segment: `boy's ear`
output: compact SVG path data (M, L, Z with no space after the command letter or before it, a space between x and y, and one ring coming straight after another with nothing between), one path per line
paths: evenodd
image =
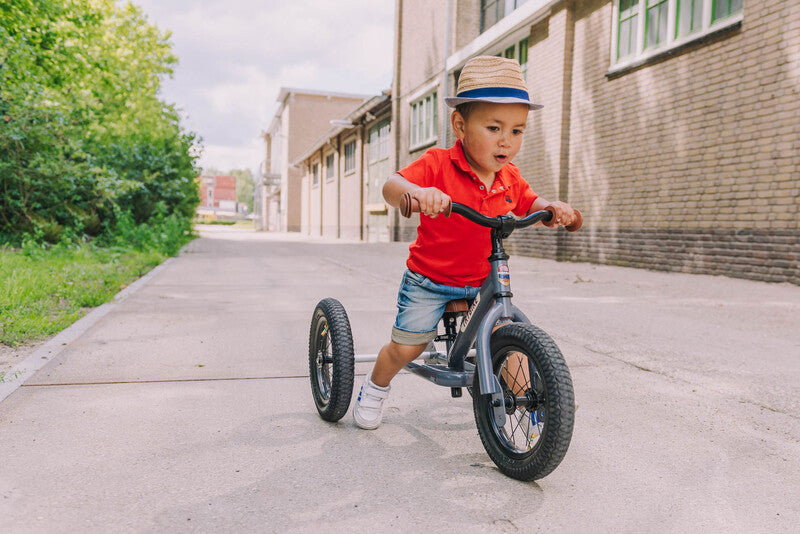
M463 140L465 133L465 119L460 112L454 110L451 115L451 125L456 138Z

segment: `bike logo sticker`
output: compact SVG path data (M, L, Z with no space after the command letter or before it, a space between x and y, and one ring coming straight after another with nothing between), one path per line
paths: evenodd
M498 280L502 285L506 286L510 286L510 276L509 269L507 265L500 265L498 268Z
M462 321L460 331L465 332L468 324L472 317L474 312L476 309L480 300L480 294L478 294L475 299L471 307Z

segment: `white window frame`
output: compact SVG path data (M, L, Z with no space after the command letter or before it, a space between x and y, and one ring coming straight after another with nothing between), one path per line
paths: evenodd
M438 140L439 101L438 88L436 88L417 99L410 102L409 127L409 153L436 143Z
M502 13L492 25L485 26L484 7L485 1L478 2L479 16L479 29L480 33L483 33L509 15L520 6L527 2L527 0L496 0L496 8L502 8Z
M666 52L703 38L708 35L738 24L743 20L744 6L748 0L744 0L742 10L732 15L712 21L712 7L714 0L705 0L703 7L701 29L683 36L677 35L677 0L668 0L667 29L667 40L656 46L645 48L646 14L647 0L636 0L638 8L636 35L633 54L617 59L618 47L619 15L619 6L620 0L613 0L610 61L609 74L621 71L632 66L638 65L653 57L662 55Z
M325 172L325 182L333 182L336 177L336 161L335 154L330 153L325 155L325 162L324 166ZM330 160L330 165L328 164Z
M389 158L389 145L390 123L389 118L378 122L370 128L368 136L369 142L369 163L373 163Z
M312 188L318 187L320 183L320 176L321 162L316 162L311 164Z
M355 173L356 167L356 141L354 137L353 139L349 141L344 144L344 174L349 175ZM348 149L352 148L352 153L348 155Z

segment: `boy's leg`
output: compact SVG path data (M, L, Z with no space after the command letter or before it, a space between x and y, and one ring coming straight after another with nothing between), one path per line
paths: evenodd
M371 379L374 384L383 387L387 387L395 375L407 364L420 356L427 346L427 344L417 345L406 345L390 341L391 342L381 348L371 375Z
M376 428L381 424L383 405L388 395L390 382L405 365L419 357L428 345L437 336L437 325L448 301L461 298L475 298L478 288L461 288L444 286L433 282L424 276L407 270L402 279L397 301L398 311L390 343L382 347L379 353L372 373L365 378L353 411L355 421L361 428L370 429Z
M353 410L354 420L359 427L366 429L375 429L381 424L382 418L383 406L390 389L389 384L392 379L406 363L415 360L428 345L404 345L392 341L381 349L378 358L371 374L366 376Z

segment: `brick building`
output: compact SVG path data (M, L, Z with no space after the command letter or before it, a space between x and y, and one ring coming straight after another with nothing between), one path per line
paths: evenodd
M382 187L392 171L390 159L390 124L391 100L387 91L367 100L347 114L331 122L330 128L312 143L291 165L304 172L301 189L301 232L309 235L373 241L389 241L387 207L382 198Z
M257 183L255 208L257 228L264 230L300 232L301 227L301 186L303 171L290 164L320 135L330 127L329 121L344 116L368 96L360 95L288 88L281 88L277 100L279 106L267 130L263 135L265 142L265 158L262 168L262 179Z
M202 175L199 177L200 187L200 208L220 209L235 212L237 211L236 186L236 181L234 176L212 176Z
M533 96L546 107L530 114L524 145L515 161L534 189L546 198L567 200L585 213L585 229L575 234L534 229L516 233L508 242L515 253L552 258L800 283L800 3L775 0L454 0L447 1L397 0L393 114L394 168L402 168L432 146L448 146L453 142L443 96L454 94L459 71L471 56L495 53L520 60ZM394 239L411 239L415 225L391 213Z

